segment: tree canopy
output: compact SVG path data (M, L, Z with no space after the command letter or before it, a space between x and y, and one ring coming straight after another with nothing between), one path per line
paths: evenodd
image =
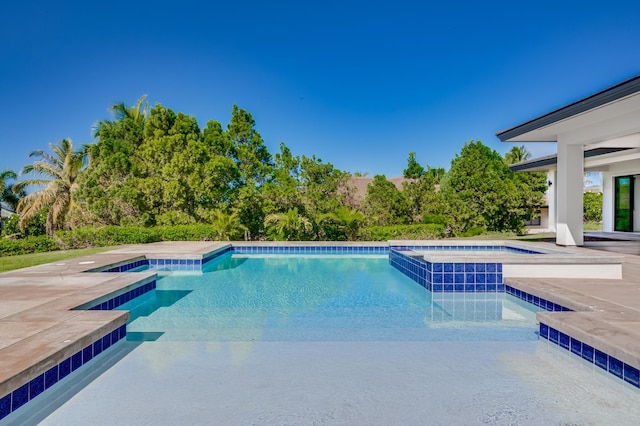
M228 124L211 119L201 128L195 117L158 104L150 108L144 95L131 108L120 102L111 108L112 118L99 123L95 132L96 141L75 152L69 139L50 146L53 155L39 150L30 154L39 161L25 167L23 172L39 174L38 178L9 183L17 177L8 170L0 175L4 202L9 203L26 187L35 186L40 189L24 196L18 205L22 227L39 212L46 212L48 234L60 228L118 225L152 226L210 224L220 240L247 238L268 239L355 240L366 234L365 227L421 224L428 217L430 223L446 224L449 235L457 235L475 227L493 231L522 231L525 221L533 217L541 206L547 180L534 174L513 174L506 163L529 158L524 147L514 147L504 158L478 141L469 141L452 161L450 170L419 165L414 151L408 154L403 186L399 189L383 175L375 175L362 201L356 197L355 176L313 155L295 155L283 141L273 154L256 128L256 122L250 113L236 105L232 106Z

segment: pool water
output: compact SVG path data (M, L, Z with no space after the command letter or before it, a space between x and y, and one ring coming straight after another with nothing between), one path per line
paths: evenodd
M173 273L158 280L157 289L120 307L131 311L131 320L127 327L129 340L192 341L377 341L476 340L505 341L537 340L535 314L536 308L504 293L460 293L432 294L390 266L386 256L307 256L233 255L229 253L206 264L201 275Z

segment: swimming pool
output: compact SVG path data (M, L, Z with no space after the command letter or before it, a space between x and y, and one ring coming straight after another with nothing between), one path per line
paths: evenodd
M536 340L535 308L504 293L484 293L453 295L439 295L428 292L389 266L386 256L244 255L228 253L204 265L202 275L182 275L178 272L158 280L156 290L119 307L131 311L131 320L127 328L129 338L151 338L161 341L392 341L461 340Z
M316 422L416 423L428 417L435 422L492 423L536 423L555 424L600 419L599 423L625 424L626 420L640 418L633 405L634 395L614 386L597 371L582 371L585 367L536 338L535 307L504 293L431 293L389 266L386 256L375 255L235 255L230 252L205 264L200 274L178 270L157 280L156 288L120 305L120 309L132 309L132 320L127 326L127 340L97 357L123 355L100 372L78 392L45 419L44 424L83 424L89 416L107 423L133 421L121 412L131 412L140 421L168 424L179 422L202 423L205 414L224 424L271 424ZM615 407L608 413L595 413L588 406L593 401ZM80 368L71 379L82 382L86 373ZM243 395L237 404L228 395ZM170 412L156 409L163 406L174 407ZM575 382L580 383L580 395L576 395ZM625 411L618 414L616 403Z

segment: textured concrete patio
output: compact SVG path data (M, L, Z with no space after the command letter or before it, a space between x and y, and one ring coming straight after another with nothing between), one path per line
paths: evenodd
M570 308L576 312L538 312L538 320L550 326L638 368L640 367L640 256L632 254L640 249L640 242L588 242L595 249L606 252L615 252L624 256L623 271L623 278L619 280L593 279L507 278L505 283L531 294Z
M134 260L149 256L157 258L200 258L228 244L207 242L165 243L125 246L109 252L4 273L0 275L0 396L7 394L78 351L98 337L125 324L128 318L127 311L96 311L74 310L78 306L134 286L142 280L153 279L154 274L149 272L129 273L87 273L86 271L129 260ZM614 356L635 367L640 367L640 256L624 253L638 249L639 242L622 243L622 250L610 250L624 255L623 276L622 280L588 279L511 278L506 280L509 285L570 308L577 312L543 312L538 314L539 320ZM600 252L589 250L591 256ZM616 243L606 243L614 248ZM605 249L602 245L594 248Z

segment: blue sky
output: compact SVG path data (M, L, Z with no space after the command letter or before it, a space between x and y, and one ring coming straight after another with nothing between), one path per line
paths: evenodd
M408 2L346 1L290 1L196 2L185 0L178 2L67 2L22 1L5 4L0 19L0 169L19 169L28 162L27 153L69 136L76 145L93 142L92 128L98 120L110 118L108 107L120 101L132 106L141 95L148 94L148 100L197 117L201 128L211 118L227 124L233 103L252 113L258 130L273 153L283 140L296 155L315 155L343 170L401 176L409 152L415 151L420 164L446 168L465 142L477 138L503 154L511 147L497 140L495 132L518 124L640 73L640 24L640 2L537 1L533 2L489 1ZM530 144L526 147L536 156L555 152L554 144Z

